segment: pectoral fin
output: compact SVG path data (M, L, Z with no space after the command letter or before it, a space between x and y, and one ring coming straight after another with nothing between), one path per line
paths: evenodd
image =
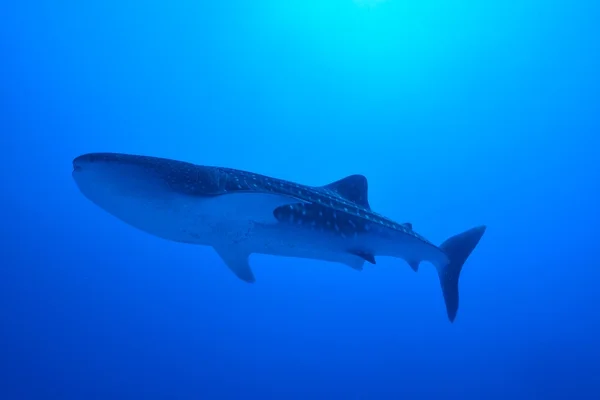
M375 258L374 255L368 252L358 250L354 250L349 252L354 255L355 255L372 264L376 264Z
M408 263L411 268L414 272L418 272L420 261L408 261Z
M237 277L246 282L251 283L255 282L255 277L249 265L249 253L244 250L239 248L234 245L220 248L215 248L216 251L228 267Z
M339 262L341 262L346 265L353 269L359 271L363 271L364 259L357 257L352 256L347 259Z

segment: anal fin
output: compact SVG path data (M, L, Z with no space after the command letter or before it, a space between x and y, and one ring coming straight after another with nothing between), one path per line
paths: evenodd
M249 253L233 245L225 247L214 248L218 254L231 271L240 279L246 282L251 283L255 282L255 277L249 265Z

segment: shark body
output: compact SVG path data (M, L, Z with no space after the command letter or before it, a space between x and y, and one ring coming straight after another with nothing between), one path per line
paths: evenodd
M458 281L462 266L485 232L483 225L453 236L438 247L413 230L411 223L398 223L374 212L368 203L367 180L363 175L353 175L324 186L309 186L249 172L228 168L197 165L181 161L147 156L112 153L89 153L73 159L73 177L82 194L101 208L130 225L156 236L173 241L213 247L232 272L243 281L254 282L255 278L248 261L252 253L323 260L345 264L354 269L361 270L365 261L375 265L375 255L403 258L415 272L423 260L432 263L438 272L449 320L454 321L458 308Z

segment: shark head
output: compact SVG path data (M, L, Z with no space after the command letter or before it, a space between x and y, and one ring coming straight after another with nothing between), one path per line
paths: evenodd
M117 153L92 153L82 155L74 159L72 176L82 194L93 203L124 222L160 237L177 241L196 241L204 243L216 225L227 224L229 230L237 229L239 225L247 225L248 221L264 223L277 223L273 210L282 205L301 201L285 193L275 192L276 185L269 180L268 185L255 174L238 175L237 171L161 158Z
M82 194L100 207L112 213L115 205L122 206L123 202L140 201L144 199L154 199L158 196L163 198L174 190L170 185L169 167L138 156L104 153L92 153L82 155L74 159L72 176Z
M72 175L81 192L95 203L101 203L109 198L125 198L129 197L140 198L147 197L151 198L162 197L177 194L197 196L210 196L219 194L220 187L219 171L209 167L201 167L184 162L153 157L114 153L90 153L76 157L73 161L73 170Z
M113 153L90 153L74 158L72 176L81 193L97 206L118 218L130 224L163 236L167 235L163 228L151 226L153 222L168 217L169 213L199 205L198 200L211 198L218 194L222 183L219 170L209 167L203 167L184 162L153 157Z
M100 206L113 198L119 198L153 196L158 192L163 193L169 187L164 175L158 170L142 160L134 157L115 154L96 153L82 155L74 159L72 176L81 192L89 199Z

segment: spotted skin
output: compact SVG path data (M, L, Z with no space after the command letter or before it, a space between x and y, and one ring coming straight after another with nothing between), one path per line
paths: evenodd
M215 168L222 173L217 175L221 178L222 193L228 193L234 191L260 191L288 195L303 201L304 203L280 207L274 211L275 217L282 222L302 224L338 232L342 237L353 236L377 228L384 228L411 236L427 244L435 247L435 245L414 231L408 225L398 223L372 211L366 202L366 193L360 193L367 207L358 204L351 199L347 199L327 186L316 187L304 185L262 175L234 169L215 167L200 167L204 168Z

